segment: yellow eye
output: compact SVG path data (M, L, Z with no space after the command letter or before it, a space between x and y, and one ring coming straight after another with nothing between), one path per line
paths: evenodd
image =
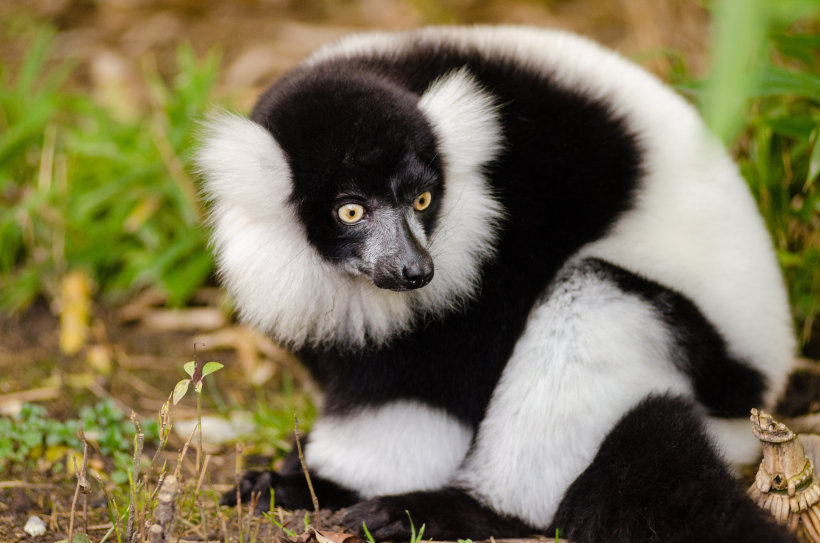
M417 198L413 205L414 209L418 211L422 211L426 209L430 205L432 197L431 193L428 191L426 191Z
M364 214L364 209L361 205L355 204L346 204L339 208L337 212L340 219L347 224L355 224L361 220Z

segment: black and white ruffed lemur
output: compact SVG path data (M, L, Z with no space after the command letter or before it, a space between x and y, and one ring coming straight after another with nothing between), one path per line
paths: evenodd
M567 32L516 27L447 28L355 35L323 48L282 77L261 96L249 119L224 113L209 119L198 159L210 208L218 270L242 317L296 352L325 390L325 405L308 438L305 456L322 507L347 508L345 524L360 531L364 522L376 539L408 539L411 519L433 539L508 537L559 530L574 543L668 541L774 542L791 540L744 496L729 466L754 460L760 449L748 425L749 408L770 405L783 390L795 347L785 289L770 239L739 171L690 105L655 77L611 51ZM240 487L245 496L274 487L276 503L288 508L310 508L309 492L295 456L278 472L248 474Z

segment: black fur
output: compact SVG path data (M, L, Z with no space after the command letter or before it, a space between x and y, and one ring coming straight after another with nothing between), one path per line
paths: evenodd
M269 471L264 472L252 471L244 474L239 486L242 501L243 505L250 503L253 497L258 494L259 500L256 507L257 511L268 511L270 507L271 488L274 492L274 505L282 507L287 510L313 509L312 500L305 476L302 472L285 474ZM337 484L312 474L311 483L317 496L320 496L320 504L323 509L337 510L354 504L360 501L358 494ZM238 503L235 489L223 495L220 501L221 505L234 506Z
M786 417L795 417L820 411L820 375L809 369L805 369L792 373L789 377L787 388L776 408L777 413Z
M644 542L651 543L702 542L741 543L751 541L762 543L789 542L796 541L744 495L743 490L714 451L701 421L701 414L695 405L686 400L668 396L657 396L646 399L626 414L604 441L592 463L570 486L557 510L552 531L558 526L563 537L577 543Z
M380 192L390 172L407 179L400 163L408 132L420 131L420 139L411 145L427 160L427 130L409 108L436 78L464 66L497 98L506 149L489 168L489 181L511 219L503 225L496 259L484 265L482 287L477 299L465 309L419 325L415 330L382 348L371 347L354 352L344 348L307 348L298 353L327 391L325 413L347 413L363 405L372 406L399 399L416 399L444 409L471 426L479 424L499 377L524 327L529 310L568 257L583 245L603 235L619 215L629 209L641 169L641 153L634 136L606 105L558 87L549 78L502 58L490 58L471 52L420 47L396 58L355 58L329 61L323 66L298 70L276 83L260 100L251 117L271 131L301 175L301 163L316 162L333 178L342 150L330 151L335 158L324 167L314 151L353 138L354 145L373 146L365 155L383 157L373 176L360 181L369 190ZM316 222L312 191L330 190L316 177L311 181L295 181L298 212ZM380 89L371 103L352 106L332 98L339 91L350 99L361 87ZM339 247L337 236L317 231L310 240L331 259L337 256L328 246ZM309 136L290 136L287 127L314 124ZM299 115L279 112L284 100ZM337 91L337 82L348 79L353 82ZM326 207L330 192L316 197ZM317 103L313 96L328 97L328 104ZM427 162L434 173L441 167L434 161ZM304 98L293 90L311 88ZM359 134L380 130L378 138Z
M522 537L538 532L518 519L497 514L459 489L447 488L436 491L407 493L403 495L381 497L359 503L348 510L342 519L346 527L364 536L363 524L367 526L369 532L378 540L409 540L412 534L411 521L416 532L424 525L424 539L447 540L467 539L485 540L491 537Z
M287 455L279 472L271 471L264 472L250 471L244 474L239 486L242 503L248 504L256 493L260 495L256 511L269 511L272 488L274 492L274 505L282 507L287 510L313 509L312 499L298 454L296 445ZM336 510L350 506L360 501L361 497L355 492L345 488L314 473L310 473L314 490L320 500L320 506L324 509ZM235 489L223 495L221 501L222 505L235 506L237 502ZM303 447L307 446L310 436L302 436Z
M326 67L302 74L300 78L286 77L275 85L258 104L251 117L271 132L285 153L293 175L292 201L305 227L309 241L329 260L339 260L355 252L365 233L359 228L340 224L333 210L346 203L359 203L367 207L394 204L410 206L418 195L429 190L433 196L431 205L421 214L424 227L429 235L435 227L443 189L441 165L431 128L416 106L419 97L385 78L361 70L337 70Z

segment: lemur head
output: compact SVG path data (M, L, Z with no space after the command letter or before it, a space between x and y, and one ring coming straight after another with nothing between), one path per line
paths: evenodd
M402 291L424 287L433 279L434 263L428 248L430 237L435 228L444 192L442 165L433 131L418 107L419 97L380 77L364 72L343 72L325 67L283 81L262 98L252 114L252 119L267 129L282 148L291 171L293 187L289 199L305 229L308 240L327 261L351 273L369 277L377 288Z
M249 119L223 113L210 118L196 159L204 180L203 191L210 204L212 239L219 275L233 298L242 319L272 334L275 339L292 347L323 344L357 347L369 342L380 344L413 326L420 316L433 316L459 308L478 291L482 263L495 253L495 238L503 212L484 176L484 166L498 154L501 146L501 131L494 102L465 69L446 74L418 96L385 78L354 70L337 71L331 66L309 64L282 78L260 100Z

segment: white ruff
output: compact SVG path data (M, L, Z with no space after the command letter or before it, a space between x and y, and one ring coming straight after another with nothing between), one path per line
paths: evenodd
M366 339L381 344L410 327L419 314L434 314L457 308L474 295L480 280L480 264L492 256L497 224L503 212L482 175L482 167L499 153L500 128L492 99L465 72L457 72L434 82L418 103L437 136L445 170L445 186L439 223L427 244L434 261L435 276L430 285L417 291L397 292L377 289L368 278L351 274L322 259L307 239L304 229L287 200L292 191L291 173L282 150L269 132L246 118L224 114L209 119L202 147L197 154L197 164L205 180L204 192L212 204L213 242L219 274L236 303L241 319L271 334L278 341L295 349L307 343L361 346Z
M358 492L365 498L422 490L432 490L444 486L460 464L470 445L472 431L445 412L416 402L400 401L375 409L367 409L342 417L322 417L314 424L306 450L306 463L319 475Z

